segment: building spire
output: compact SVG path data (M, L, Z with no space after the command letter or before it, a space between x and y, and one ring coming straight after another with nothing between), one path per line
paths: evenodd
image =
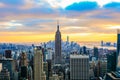
M59 20L57 20L57 29L59 32Z

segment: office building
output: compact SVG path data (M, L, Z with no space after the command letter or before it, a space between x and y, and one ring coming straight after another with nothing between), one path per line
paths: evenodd
M89 56L85 55L70 55L70 80L89 80Z
M107 72L116 71L116 52L112 52L114 53L107 54Z
M11 55L12 51L10 50L5 50L5 58L12 58L12 53Z
M20 56L20 76L19 74L20 78L21 79L28 79L28 67L27 56L25 52L22 52Z
M28 66L28 80L33 80L33 71L31 67L32 66Z
M51 75L52 77L52 60L47 60L48 68L48 79Z
M113 55L113 57L114 57L113 59L115 60L116 59L116 63L113 62L113 61L111 61L112 64L114 64L114 67L111 68L111 67L109 67L109 70L113 70L113 72L109 73L106 74L106 79L105 80L120 80L120 30L117 31L117 51L116 54ZM114 71L115 68L114 67L116 67L116 71ZM116 57L114 57L115 55ZM109 65L110 63L108 63ZM115 66L115 64L117 65ZM116 58L114 59L114 58ZM113 62L113 63L112 62Z
M49 80L48 73L48 64L49 63L45 62L43 64L43 69L45 72L46 76L46 80Z
M117 69L116 67L117 71L120 71L120 30L118 30L117 33L117 55L116 53L117 59Z
M57 24L57 30L55 36L55 50L54 63L57 64L61 64L61 33L59 29L59 24Z
M20 77L21 80L26 79L28 79L28 71L26 66L21 66Z
M27 66L28 65L27 61L27 57L26 53L22 52L20 56L20 66Z
M5 67L1 70L0 75L0 80L10 80L10 74L8 70L9 69L6 69ZM11 78L11 80L12 80L12 79Z
M104 46L104 42L102 40L101 42L101 46Z
M99 57L99 55L98 48L96 47L94 47L94 55L96 59L97 61Z
M46 60L52 60L53 51L50 47L48 50L47 48L48 54L46 56Z
M67 36L67 42L69 42L69 36Z
M83 46L82 54L83 52L83 54L87 54L86 46Z
M4 68L4 66L7 70L8 68L8 70L10 73L9 72L10 76L10 80L13 80L14 75L13 74L15 70L15 64L13 59L12 58L8 58L6 59L1 59L0 62L2 64L2 68Z
M102 79L103 78L107 72L107 60L103 60L100 62L101 74Z
M41 49L37 48L36 48L34 56L34 80L46 80L45 72L43 72L43 54Z

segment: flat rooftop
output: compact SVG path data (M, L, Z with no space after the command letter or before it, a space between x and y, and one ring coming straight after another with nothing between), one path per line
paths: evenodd
M87 55L82 55L74 54L69 56L71 57L69 58L89 58L89 56Z

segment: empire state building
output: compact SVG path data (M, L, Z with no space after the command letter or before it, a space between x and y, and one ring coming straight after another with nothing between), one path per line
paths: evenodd
M55 64L61 64L61 33L59 29L59 23L57 26L57 30L55 36L55 53L54 60Z

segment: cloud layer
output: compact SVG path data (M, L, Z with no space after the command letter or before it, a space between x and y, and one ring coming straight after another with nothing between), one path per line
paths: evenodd
M58 2L55 3L58 5L53 6L53 4L49 1L51 0L43 0L45 1L39 0L1 0L0 3L0 12L1 10L0 19L0 38L2 38L4 39L0 41L8 41L6 42L13 41L11 40L15 37L18 39L20 38L16 36L23 36L24 34L24 38L27 39L27 35L29 38L32 38L34 36L35 39L28 40L31 41L31 42L35 40L40 41L47 41L52 39L53 41L54 37L54 34L56 30L56 21L59 20L60 22L60 28L63 35L63 38L64 40L66 35L70 35L72 40L74 40L79 41L87 39L82 36L88 37L95 34L99 35L97 36L93 36L93 39L89 40L92 41L98 41L103 39L104 40L115 41L115 39L111 40L109 40L110 37L115 37L116 31L115 29L119 27L117 26L120 26L120 19L119 21L120 15L120 10L119 12L120 6L120 2L110 2L102 6L99 5L98 2L94 1L87 1L73 2L64 8L58 4ZM23 40L15 40L19 42L22 41L22 42L27 41L23 39ZM59 3L63 4L63 2L61 0ZM101 36L102 33L102 37L98 39L97 38ZM107 39L106 38L106 34L109 38ZM44 34L44 38L39 36L43 36ZM31 34L33 36L31 37L30 36ZM8 37L9 37L9 39L5 38ZM83 36L80 34L84 34Z
M70 10L83 11L94 10L98 8L99 7L97 3L98 2L89 2L87 1L85 2L73 3L73 4L66 7L66 10Z

